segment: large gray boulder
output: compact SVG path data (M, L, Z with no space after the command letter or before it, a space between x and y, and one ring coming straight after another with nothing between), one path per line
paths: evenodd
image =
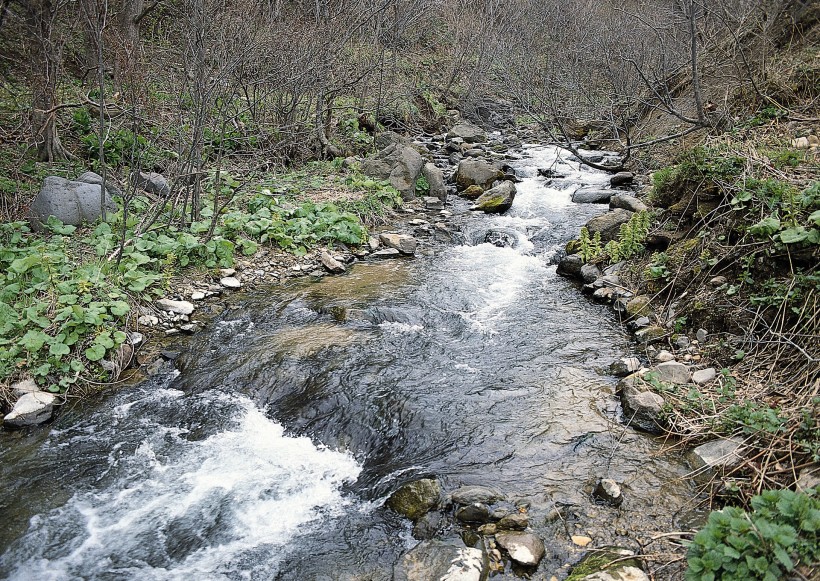
M91 184L102 185L104 179L98 174L91 171L86 171L74 180L75 181ZM106 181L106 191L112 196L121 196L122 192L109 177Z
M392 143L377 153L375 158L365 159L362 163L362 172L375 179L387 181L400 192L403 200L408 201L415 198L416 182L421 174L424 163L423 158L413 147L396 143Z
M586 226L590 234L593 235L597 232L600 233L601 240L605 242L615 239L618 235L620 230L620 226L628 222L633 214L633 212L621 208L617 208L599 216L593 218L587 222Z
M394 568L393 581L483 581L488 573L488 562L484 554L480 549L470 548L435 540L421 542L405 555Z
M46 392L39 391L24 394L17 401L9 414L4 417L4 424L15 427L22 427L40 424L46 422L52 417L53 409L57 396Z
M433 164L428 162L422 167L422 172L429 185L429 196L437 198L443 202L446 202L447 196L447 190L442 170Z
M143 190L151 194L163 197L168 197L171 193L171 187L165 177L158 173L154 172L138 172L131 175L131 180L135 187Z
M511 181L503 181L498 185L486 191L476 200L474 205L469 209L489 213L503 213L510 209L513 203L516 193L516 187Z
M77 181L71 181L57 176L50 176L45 178L40 191L30 207L30 221L32 228L36 231L40 231L50 216L54 216L65 224L78 226L85 222L93 222L101 216L101 185ZM112 199L107 188L103 204L107 213L117 212L117 206Z
M504 174L500 167L483 160L471 159L465 159L459 163L454 179L458 190L463 191L474 185L478 186L484 190L489 189L495 181L504 178Z
M447 134L446 138L449 140L461 138L464 143L482 143L487 141L487 136L483 129L469 122L463 121L454 126Z

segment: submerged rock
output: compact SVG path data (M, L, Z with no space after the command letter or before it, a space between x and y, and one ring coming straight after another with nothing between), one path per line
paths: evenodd
M518 532L499 532L496 536L496 541L509 555L512 560L522 565L534 567L541 561L545 554L545 548L543 543L539 537L532 533Z
M483 503L490 504L504 499L504 495L499 491L492 488L481 486L463 486L451 493L451 499L454 503L464 505L474 503Z
M488 573L488 564L483 551L434 540L421 542L401 559L394 569L393 576L393 581L482 581Z
M617 507L623 503L624 498L620 487L613 479L601 479L597 484L593 493L596 498L603 501L612 506Z
M390 496L387 502L387 506L396 512L413 520L417 520L432 509L438 506L441 494L441 487L438 481L434 479L420 479L403 485Z
M4 425L16 427L22 427L40 424L45 422L52 418L53 409L57 396L51 393L38 391L24 394L17 400L10 413L4 417Z
M455 514L455 518L462 523L487 523L497 519L493 519L489 508L486 504L479 502L473 502L458 509Z
M569 578L575 581L649 581L649 577L640 567L640 560L624 558L634 556L634 552L620 547L607 547L589 553L577 564L573 568Z

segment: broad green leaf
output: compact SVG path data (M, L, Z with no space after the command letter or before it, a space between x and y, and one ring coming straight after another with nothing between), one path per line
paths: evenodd
M749 228L749 232L753 235L759 237L769 237L776 233L781 228L781 223L779 219L773 216L769 216Z
M92 346L85 350L85 357L91 361L98 361L102 359L105 355L106 351L105 347L95 343Z
M808 233L805 228L801 226L787 228L780 233L780 240L785 244L793 244L802 242L808 238Z

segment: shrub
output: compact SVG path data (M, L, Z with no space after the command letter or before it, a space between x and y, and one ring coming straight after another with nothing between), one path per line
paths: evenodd
M820 544L817 539L820 528L820 499L816 488L803 493L796 493L789 490L777 490L767 491L751 500L751 513L735 507L729 507L711 514L705 527L695 535L687 556L688 567L685 578L689 581L745 581L751 579L774 581L785 578L799 564L813 564L820 561Z

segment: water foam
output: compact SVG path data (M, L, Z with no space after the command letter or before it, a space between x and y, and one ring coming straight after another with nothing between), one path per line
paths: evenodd
M342 495L341 486L358 478L361 467L350 455L318 447L310 439L285 436L283 427L267 418L250 400L238 398L234 428L197 441L186 440L178 430L175 435L158 429L125 458L119 456L118 484L100 491L92 490L76 493L66 505L32 519L28 533L0 559L4 570L12 564L11 580L41 579L59 581L74 579L228 579L269 577L297 535L338 514L351 502Z

